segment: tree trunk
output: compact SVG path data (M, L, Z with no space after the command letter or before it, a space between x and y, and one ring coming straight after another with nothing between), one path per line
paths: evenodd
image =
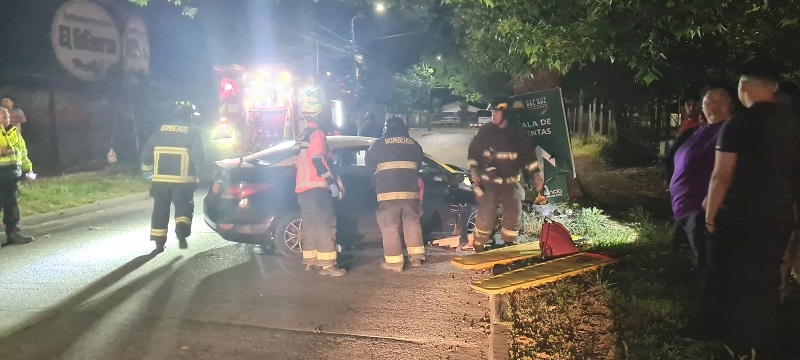
M614 111L617 115L615 119L615 134L617 139L627 139L630 134L630 115L628 112L624 103L618 100L614 103Z
M592 136L594 128L593 123L594 117L593 104L592 102L588 102L587 107L587 127L586 136L587 138Z
M599 118L599 123L598 134L602 136L603 134L604 136L604 103L600 103Z
M567 116L568 126L570 130L574 132L574 121L573 112L572 108L567 108Z
M609 109L609 137L616 136L616 118L614 117L615 113L612 109ZM612 105L613 107L613 102Z
M582 138L584 137L583 128L583 123L584 125L583 118L584 114L583 101L581 100L579 104L578 111L578 136Z

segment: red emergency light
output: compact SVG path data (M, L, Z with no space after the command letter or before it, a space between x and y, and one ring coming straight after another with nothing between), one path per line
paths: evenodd
M231 97L236 95L237 91L237 87L233 81L229 79L222 79L220 86L220 95L222 99L227 99Z

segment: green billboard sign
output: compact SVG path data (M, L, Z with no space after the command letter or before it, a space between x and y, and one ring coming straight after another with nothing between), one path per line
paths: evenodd
M576 176L570 137L563 101L562 93L560 88L549 89L511 97L509 103L508 119L522 128L532 140L545 180L545 187L542 195L546 196L549 203L563 203L569 199L568 179Z

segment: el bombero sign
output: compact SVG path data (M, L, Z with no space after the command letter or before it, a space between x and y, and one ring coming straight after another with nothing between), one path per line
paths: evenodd
M542 194L547 197L549 203L559 203L567 201L569 197L567 181L567 176L575 178L575 170L571 143L562 96L560 87L546 90L510 97L511 110L507 119L520 126L533 141L540 168L545 179L545 187Z
M121 36L120 31L116 23L109 13L100 5L89 1L77 0L63 4L56 13L51 30L51 38L56 57L64 68L72 75L84 81L96 81L103 78L110 67L120 62L122 57Z

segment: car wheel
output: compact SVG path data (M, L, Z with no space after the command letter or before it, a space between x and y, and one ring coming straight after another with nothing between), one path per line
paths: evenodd
M468 227L467 225L468 231L467 229L468 234L472 234L474 232L475 224L477 217L477 210L473 212L472 212L468 219Z
M302 221L299 213L293 213L278 221L273 232L273 241L275 250L279 253L287 257L302 258L301 229Z
M474 231L475 224L477 216L477 209L471 213L471 214L468 220L468 234L472 234ZM494 237L494 234L498 232L502 227L502 221L503 217L502 213L499 213L497 219L495 226L492 233L491 237Z

